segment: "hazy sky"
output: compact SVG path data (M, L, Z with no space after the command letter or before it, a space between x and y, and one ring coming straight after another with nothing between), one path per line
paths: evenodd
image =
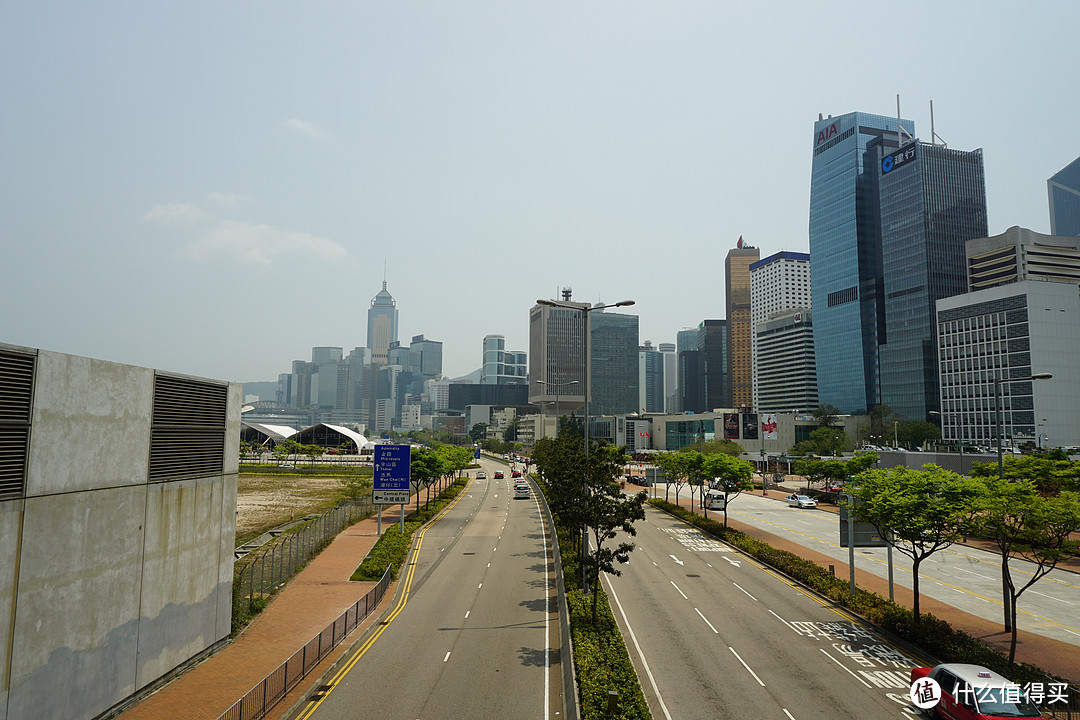
M862 111L895 116L897 93L920 138L930 139L929 102L934 101L936 131L952 148L984 150L991 235L1015 225L1049 233L1046 179L1080 155L1079 1L898 3L593 1L182 2L8 2L0 12L0 341L227 380L272 380L317 345L358 346L366 344L366 312L384 277L398 304L402 341L418 333L444 343L444 371L455 377L479 367L483 335L503 333L509 349L528 350L528 310L567 285L581 301L636 300L642 341L673 342L678 329L724 315L723 258L741 235L765 256L780 250L806 251L813 124L818 115Z

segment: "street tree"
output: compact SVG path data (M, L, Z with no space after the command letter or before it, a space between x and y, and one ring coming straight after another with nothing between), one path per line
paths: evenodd
M822 426L810 432L810 439L814 446L815 450L818 454L829 456L837 456L850 449L851 445L847 433L841 428L826 426Z
M919 567L926 558L958 541L968 532L977 508L982 487L978 481L930 464L919 470L902 466L861 472L847 490L853 501L842 501L857 519L871 523L892 546L912 560L914 625L918 627L920 623Z
M1080 555L1080 547L1072 535L1080 528L1080 493L1065 491L1050 497L1040 494L1033 480L1000 478L995 473L978 475L976 479L984 486L976 518L978 532L994 541L1000 555L1006 617L1005 630L1011 632L1009 663L1014 662L1017 638L1017 602L1024 592L1049 573L1063 560ZM1026 560L1034 566L1027 580L1018 585L1008 562L1014 558Z
M623 467L629 459L623 448L602 444L592 445L584 466L587 488L585 495L581 500L585 522L591 532L593 540L592 547L586 559L586 584L599 582L599 572L618 576L622 573L615 565L627 563L634 548L633 543L623 541L612 547L608 543L617 538L619 532L635 537L634 521L644 518L644 504L649 496L645 490L630 497L622 492L619 480ZM592 624L597 622L597 601L599 593L593 591L592 610Z
M738 496L742 491L752 489L753 485L752 480L754 467L751 462L738 458L734 458L724 454L714 454L703 457L703 471L711 480L712 489L723 493L725 498L724 507L724 524L727 528L728 518L728 506L731 500Z
M732 440L720 438L714 438L690 446L686 446L677 451L681 453L697 451L703 454L711 454L722 453L734 457L738 457L744 453L743 447Z
M661 452L653 459L653 463L659 468L666 480L665 489L665 501L669 500L668 492L672 483L674 483L676 492L676 505L679 500L679 495L683 485L689 481L689 453L683 452Z
M899 424L896 428L897 438L901 445L910 448L923 446L929 441L939 440L941 436L940 429L932 423L921 421L906 421Z
M812 411L811 415L819 428L831 427L835 426L841 413L839 409L830 404L822 404Z
M443 473L443 460L433 449L424 447L412 447L410 454L410 482L414 489L416 497L416 510L419 511L419 493L422 488L429 487L431 483ZM430 491L426 502L430 499Z
M487 424L483 423L477 423L472 426L467 435L467 437L473 442L478 443L484 440L486 437Z

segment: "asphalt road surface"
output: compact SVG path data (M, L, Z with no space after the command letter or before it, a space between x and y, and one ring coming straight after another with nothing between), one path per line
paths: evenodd
M564 717L558 648L560 644L553 561L548 545L551 529L545 526L535 494L526 499L515 499L509 471L504 479L493 479L493 470L506 468L484 459L488 480L473 479L458 501L419 538L419 546L399 580L404 589L386 620L347 656L340 670L295 717L331 720L371 717L443 720L449 717L542 719Z
M909 720L914 717L908 698L910 669L924 663L893 646L871 628L727 546L668 515L647 506L647 521L637 523L636 549L620 577L607 576L604 581L654 718L667 720L700 718L804 720L842 717Z

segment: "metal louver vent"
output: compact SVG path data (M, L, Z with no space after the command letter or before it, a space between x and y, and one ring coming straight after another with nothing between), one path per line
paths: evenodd
M227 386L190 379L157 374L155 380L149 470L150 482L192 477L217 475L223 472L226 424Z
M0 351L0 500L19 498L24 494L31 415L31 406L35 363L36 357L29 355Z

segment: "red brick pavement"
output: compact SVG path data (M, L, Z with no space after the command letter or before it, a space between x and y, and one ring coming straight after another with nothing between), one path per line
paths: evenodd
M250 690L339 617L374 586L375 582L354 582L347 580L377 540L377 518L373 517L359 522L342 532L291 581L238 637L219 651L122 713L119 720L216 720ZM395 588L392 584L381 605L266 717L277 718L308 691L312 685L392 601ZM383 530L399 518L396 507L383 512Z
M1020 629L1018 633L1017 661L1030 663L1080 685L1080 646L1056 640ZM1008 653L1010 634L1003 632L1001 623L986 620L920 593L920 611L934 615L990 645ZM838 577L847 578L849 572L847 563L806 548L799 544L729 518L729 525L776 548L787 550L826 568L832 565ZM884 597L888 597L888 580L856 569L856 583L862 588L876 593ZM913 591L894 583L894 600L909 609L913 604ZM768 497L782 502L790 492L769 490ZM679 500L679 505L690 510L692 503L685 488ZM984 541L969 540L967 544L994 552L994 548ZM820 510L839 513L838 507L822 504ZM1080 562L1072 561L1066 567L1073 570L1080 569ZM674 501L673 493L668 499Z

